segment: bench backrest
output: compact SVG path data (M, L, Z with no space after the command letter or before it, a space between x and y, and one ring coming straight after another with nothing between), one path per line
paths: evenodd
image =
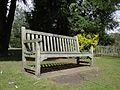
M25 40L31 40L39 38L41 38L42 41L40 43L40 48L41 50L39 51L52 52L79 52L79 47L77 37L72 37L60 35L48 33L41 32L37 31L33 31L28 29L25 29L25 27L22 27L22 43L24 39ZM35 51L36 47L35 48L35 43L33 42L29 43L28 46L29 50L34 51Z

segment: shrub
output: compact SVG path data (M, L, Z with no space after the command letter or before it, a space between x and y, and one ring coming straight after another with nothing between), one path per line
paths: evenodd
M92 34L88 34L82 33L84 34L79 34L77 35L78 39L79 45L80 50L89 50L92 45L94 48L94 50L97 45L99 41L99 35L97 34L98 35L94 34L90 33Z

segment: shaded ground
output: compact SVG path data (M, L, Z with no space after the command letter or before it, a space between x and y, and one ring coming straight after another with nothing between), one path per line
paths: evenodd
M76 64L76 59L70 58L68 59L57 59L53 60L55 59L51 60L43 61L41 65L41 74L47 73L50 72L59 71L66 70L66 73L68 69L72 69L82 67L86 68L84 67L90 67L90 65L89 61L84 61L84 64L82 60L82 63L78 64ZM35 66L34 61L30 62L32 61L28 62L28 65L30 69L25 69L26 71L32 74L36 74L35 73L34 69L35 71Z
M41 66L42 67L41 70L42 76L41 74L40 78L47 78L53 82L63 84L78 85L83 81L89 80L93 78L98 76L99 72L98 73L98 68L96 67L90 67L88 61L87 63L85 62L86 63L76 64L76 63L74 59L58 59L54 61L51 61L43 62ZM34 75L34 72L33 73Z
M94 69L82 71L83 72L79 72L71 74L59 76L51 78L49 79L57 83L66 84L74 85L78 85L83 81L89 80L98 76L99 73L98 72L97 68L95 69L94 67Z

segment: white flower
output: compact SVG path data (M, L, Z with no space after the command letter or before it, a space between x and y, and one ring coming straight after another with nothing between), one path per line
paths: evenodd
M2 74L3 72L1 69L0 73Z
M14 84L14 82L13 81L9 81L8 84Z
M16 86L15 84L15 88L18 88L17 84Z

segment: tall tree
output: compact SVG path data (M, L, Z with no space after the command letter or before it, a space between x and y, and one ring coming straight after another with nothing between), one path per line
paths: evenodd
M0 56L3 56L7 54L9 43L11 32L13 22L14 18L15 11L16 7L17 0L0 0ZM23 0L24 3L27 3L25 2L27 1Z
M84 1L79 0L81 1L76 3L71 4L70 8L71 12L71 16L70 18L72 26L73 29L78 30L79 33L80 30L84 30L86 32L93 32L93 33L97 32L97 33L101 31L105 31L105 28L109 28L113 29L113 27L117 25L117 21L116 23L113 19L113 17L114 19L113 14L117 9L116 7L120 1L118 0L105 0L107 1L103 0L82 0Z
M75 0L34 0L34 10L27 14L28 15L27 19L31 29L41 31L47 32L60 34L65 35L69 35L70 29L68 18L69 14L69 5L73 2L75 2Z
M115 8L119 6L120 1L118 0L85 0L81 0L76 3L71 4L70 9L71 13L71 17L70 15L69 20L71 24L72 33L75 34L82 32L89 33L99 33L100 37L100 44L106 44L104 45L108 44L103 42L106 42L104 41L109 39L111 43L112 39L108 38L109 37L105 32L106 29L112 29L118 25L119 24L115 21L114 20L113 13L119 8Z

